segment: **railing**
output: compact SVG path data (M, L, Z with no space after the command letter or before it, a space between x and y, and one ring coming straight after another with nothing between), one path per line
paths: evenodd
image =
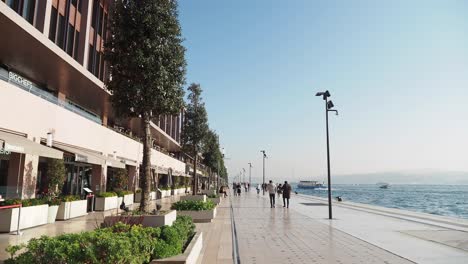
M35 84L13 72L10 72L5 69L0 67L0 79L5 81L41 98L54 104L62 107L68 110L99 124L102 124L102 119L97 115L86 110L75 103L68 100L64 102L59 100L55 95L40 88ZM11 76L16 76L17 78L21 78L22 82L13 81L13 77L12 79Z

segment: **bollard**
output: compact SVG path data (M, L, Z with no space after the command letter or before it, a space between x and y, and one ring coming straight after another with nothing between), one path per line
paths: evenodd
M19 207L18 222L16 235L22 235L22 232L20 230L20 224L21 216L22 204L20 204Z

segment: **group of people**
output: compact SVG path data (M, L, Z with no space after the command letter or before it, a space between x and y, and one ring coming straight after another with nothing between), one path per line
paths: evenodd
M292 188L290 184L286 181L285 181L283 185L281 184L280 183L277 187L274 183L271 179L268 184L266 186L266 190L269 194L271 208L275 208L275 195L278 194L278 199L282 194L283 200L283 207L289 208L289 201L291 194Z
M233 183L233 186L234 196L240 196L242 191L242 185L244 188L246 193L250 188L250 183Z

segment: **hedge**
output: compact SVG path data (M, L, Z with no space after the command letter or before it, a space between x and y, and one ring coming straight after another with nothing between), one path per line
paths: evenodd
M7 251L12 256L4 263L9 264L18 264L41 263L53 264L70 263L86 263L90 264L107 263L129 263L133 264L148 263L154 259L164 258L180 254L182 253L185 247L194 234L195 226L190 217L179 216L172 226L167 226L155 228L151 227L144 227L137 225L132 226L119 223L112 227L104 228L100 228L93 231L73 234L65 234L54 237L43 236L39 238L33 238L28 243L17 246L11 246L7 247ZM19 251L23 252L17 255Z
M102 192L98 194L97 193L97 197L105 198L109 197L113 197L117 196L117 193L113 192Z
M119 197L123 197L125 195L133 194L133 193L132 191L120 190L118 191L116 191L116 193Z
M182 211L195 211L210 210L214 209L216 205L211 201L205 201L207 202L199 201L195 201L185 200L183 201L179 201L175 203L171 206L171 209Z

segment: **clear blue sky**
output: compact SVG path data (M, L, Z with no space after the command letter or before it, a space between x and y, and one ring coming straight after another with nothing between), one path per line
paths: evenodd
M199 82L203 89L211 127L220 134L222 144L226 149L228 170L233 178L249 161L254 164L253 175L256 179L261 175L261 149L265 149L270 157L267 161L267 177L276 180L313 177L320 179L326 174L325 122L323 101L313 95L318 91L329 89L340 116L330 116L332 168L335 174L344 174L428 169L468 171L468 1L440 0L385 1L237 0L179 0L180 18L186 40L188 69L187 82Z

